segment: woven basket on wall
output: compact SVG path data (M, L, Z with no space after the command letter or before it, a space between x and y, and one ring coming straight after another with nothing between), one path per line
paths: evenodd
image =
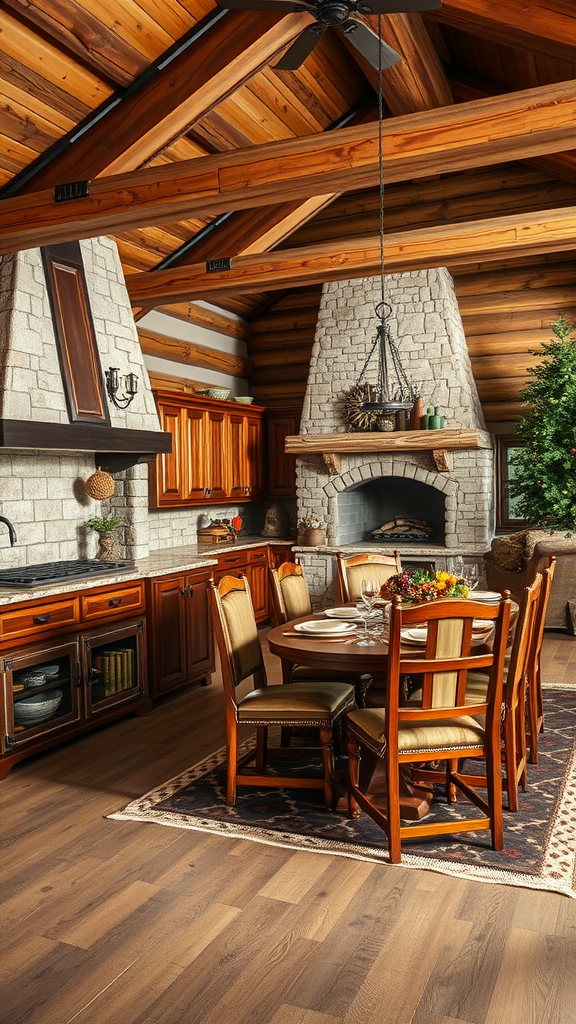
M114 494L115 488L115 483L111 475L104 471L98 470L87 479L85 483L85 490L88 495L96 500L101 501L110 497Z

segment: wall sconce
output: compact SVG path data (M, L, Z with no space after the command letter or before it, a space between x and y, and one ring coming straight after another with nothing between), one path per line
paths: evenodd
M124 409L131 403L138 390L138 376L132 372L122 377L119 373L119 368L112 367L105 371L106 384L107 392L112 402L119 408ZM123 381L124 395L117 395Z

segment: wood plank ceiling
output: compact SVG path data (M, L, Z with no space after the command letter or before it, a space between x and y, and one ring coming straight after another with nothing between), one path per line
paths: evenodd
M152 307L247 340L250 358L237 372L251 371L252 393L266 405L296 405L303 395L319 300L322 268L341 260L340 276L377 268L378 202L375 152L376 72L330 31L296 73L274 70L276 61L311 18L308 13L277 15L225 11L209 0L6 0L0 13L0 245L10 248L47 241L51 223L75 220L77 237L105 229L115 236L138 316ZM518 393L557 314L576 320L576 132L576 10L573 0L445 0L441 9L428 15L391 15L382 19L384 38L404 59L384 73L386 190L385 195L386 260L389 271L445 263L453 272L475 375L488 421L511 419L518 412ZM52 187L83 178L93 180L91 199L67 206L69 217L54 209ZM205 259L232 256L234 269L228 280L205 279ZM164 180L163 205L150 214L141 184L160 195L159 178ZM161 352L163 338L147 336L144 343ZM107 203L107 220L95 222L93 212ZM218 304L221 313L197 304L203 296ZM178 346L166 345L166 355L176 359ZM260 254L277 250L265 263Z

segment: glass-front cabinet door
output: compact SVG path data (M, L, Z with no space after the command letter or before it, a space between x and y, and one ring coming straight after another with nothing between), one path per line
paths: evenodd
M5 694L4 703L6 718L2 732L2 753L25 744L42 736L65 728L79 720L82 712L79 699L79 688L81 684L81 672L78 645L75 639L68 642L31 647L1 659L2 677Z
M83 649L86 707L87 716L92 717L116 705L139 699L146 694L146 670L144 652L144 621L140 620L117 627L83 635L81 639Z

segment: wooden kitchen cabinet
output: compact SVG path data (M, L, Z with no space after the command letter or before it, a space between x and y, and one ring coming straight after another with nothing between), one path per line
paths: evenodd
M268 410L265 417L266 437L266 450L267 494L272 497L294 497L296 493L296 460L295 456L287 454L284 449L286 436L298 435L300 426L301 408L280 409Z
M238 576L245 575L249 583L256 620L259 624L266 621L269 617L270 602L269 597L268 568L269 564L269 550L267 544L260 547L227 552L218 556L218 565L213 570L213 578L218 582L222 577L227 575Z
M146 654L146 621L143 613L134 619L134 612L144 612L144 590L142 580L90 589L43 599L20 602L0 608L0 778L4 777L15 763L30 755L87 731L97 724L113 720L131 711L143 715L152 709L148 694ZM33 717L26 702L31 697L41 699L46 709ZM34 682L34 673L42 673L41 683Z
M172 433L173 453L159 456L150 468L149 481L149 504L153 508L247 502L262 495L264 491L264 457L262 409L244 408L237 404L200 397L160 392L155 392L160 421L164 429Z
M157 696L198 680L208 681L214 666L213 634L208 601L208 583L212 571L208 568L199 570L163 576L149 581L150 655L149 659L151 688L151 696Z

